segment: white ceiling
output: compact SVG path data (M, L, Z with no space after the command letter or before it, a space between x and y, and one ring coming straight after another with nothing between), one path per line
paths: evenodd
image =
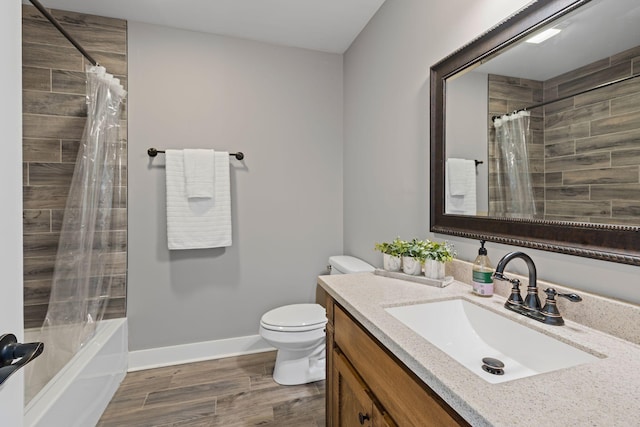
M640 0L593 0L572 13L547 26L563 29L559 34L538 45L523 42L493 58L473 71L505 75L543 81L633 47L640 45Z
M347 49L385 0L40 0L45 7L123 19L184 29L243 38L281 45L298 47L341 54Z

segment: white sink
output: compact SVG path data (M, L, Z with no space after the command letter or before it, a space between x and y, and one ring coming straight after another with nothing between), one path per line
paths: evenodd
M499 383L600 360L597 357L511 320L492 311L463 299L452 299L443 301L387 308L386 311L471 371L490 383ZM487 357L497 359L504 363L504 374L496 375L482 370L482 359Z

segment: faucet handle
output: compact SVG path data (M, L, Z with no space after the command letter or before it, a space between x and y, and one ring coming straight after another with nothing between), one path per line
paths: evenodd
M559 293L553 288L547 288L544 292L546 293L547 297L545 305L540 312L544 317L544 323L555 325L563 325L564 321L560 314L556 304L555 296L563 297L573 302L579 302L583 299L578 295L574 293L565 294Z
M505 306L521 306L524 302L520 293L520 281L517 279L513 279L503 278L508 281L513 284L512 285L511 293L506 302L505 301Z

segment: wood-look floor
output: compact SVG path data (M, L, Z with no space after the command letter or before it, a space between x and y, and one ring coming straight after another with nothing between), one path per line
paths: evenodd
M204 427L223 426L275 426L320 427L325 425L325 381L295 386L281 386L273 381L272 375L276 352L266 352L257 354L186 364L128 373L100 420L98 427L149 426L159 427L180 426Z

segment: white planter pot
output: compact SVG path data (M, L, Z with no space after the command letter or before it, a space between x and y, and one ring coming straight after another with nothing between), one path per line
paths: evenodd
M390 254L383 254L383 266L384 270L395 272L400 271L402 266L402 262L401 257L389 255Z
M405 274L414 275L421 275L422 271L422 263L418 260L414 258L406 256L402 258L402 265L403 263L402 269Z
M425 264L425 276L429 278L436 279L443 279L445 276L445 263L440 261L432 260L426 260L424 266Z

